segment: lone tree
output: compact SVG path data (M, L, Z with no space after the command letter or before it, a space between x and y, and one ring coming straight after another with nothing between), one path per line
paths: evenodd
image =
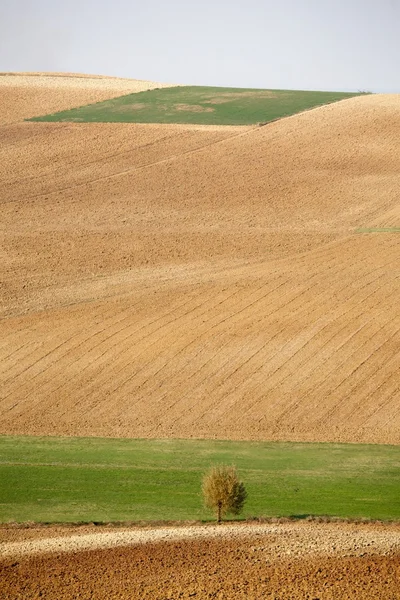
M235 466L219 465L211 468L209 472L205 474L202 485L202 489L205 506L215 512L217 517L217 522L220 523L224 515L228 513L239 515L248 496L243 483L239 481Z

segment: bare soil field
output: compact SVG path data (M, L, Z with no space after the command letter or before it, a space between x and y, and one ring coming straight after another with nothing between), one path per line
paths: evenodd
M0 433L13 434L215 438L400 443L400 402L399 235L394 233L356 234L356 228L399 225L400 95L361 96L257 128L117 124L13 123L0 129L1 267L0 374L1 380Z
M330 600L346 599L369 600L373 599L394 600L399 598L400 581L399 526L296 523L298 524L191 527L162 530L135 529L130 531L74 535L75 546L69 544L71 537L44 538L41 533L35 549L32 541L24 546L15 542L3 543L0 564L0 596L6 600L39 598L147 598L151 599L200 598L236 598L293 600L308 598ZM99 539L107 535L115 537L113 548L109 538L102 548ZM91 536L91 546L76 543Z
M104 100L127 94L163 87L171 87L171 85L147 81L108 77L74 74L46 73L0 73L0 124L17 122L25 119Z

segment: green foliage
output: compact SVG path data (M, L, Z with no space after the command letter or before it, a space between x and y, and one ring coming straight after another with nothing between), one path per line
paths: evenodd
M234 515L238 515L242 512L245 501L248 496L243 483L239 481L235 466L218 465L211 468L209 472L203 477L202 489L205 506L215 512L217 516L217 521L220 522L223 516L229 513Z
M359 95L359 93L252 89L190 86L165 88L125 95L117 98L49 115L28 119L34 121L98 122L163 123L186 123L210 125L246 125L265 124L271 121L322 105Z
M204 440L144 440L97 438L68 438L0 436L0 522L36 522L198 520L209 520L209 512L203 508L199 491L204 473L214 464L236 464L246 485L248 495L243 517L328 516L345 518L400 519L400 446L315 443L293 443L243 442Z

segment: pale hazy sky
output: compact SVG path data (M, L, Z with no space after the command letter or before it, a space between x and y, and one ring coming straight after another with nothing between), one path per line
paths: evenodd
M0 0L0 71L65 71L112 75L172 83L289 89L356 90L400 92L400 0L164 0Z

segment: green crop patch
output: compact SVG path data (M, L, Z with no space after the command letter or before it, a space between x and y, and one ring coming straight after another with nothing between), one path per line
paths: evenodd
M201 481L204 473L214 464L235 464L248 492L248 498L242 518L255 517L288 516L302 518L306 515L391 520L400 520L400 448L394 446L315 443L284 443L172 440L143 440L88 438L44 438L0 436L0 522L87 522L181 520L205 520L213 518L202 506Z
M32 121L69 122L109 122L185 124L222 125L246 125L265 124L274 120L322 105L353 97L361 94L354 93L256 89L185 86L159 89L126 95L113 99L45 116L28 119Z

